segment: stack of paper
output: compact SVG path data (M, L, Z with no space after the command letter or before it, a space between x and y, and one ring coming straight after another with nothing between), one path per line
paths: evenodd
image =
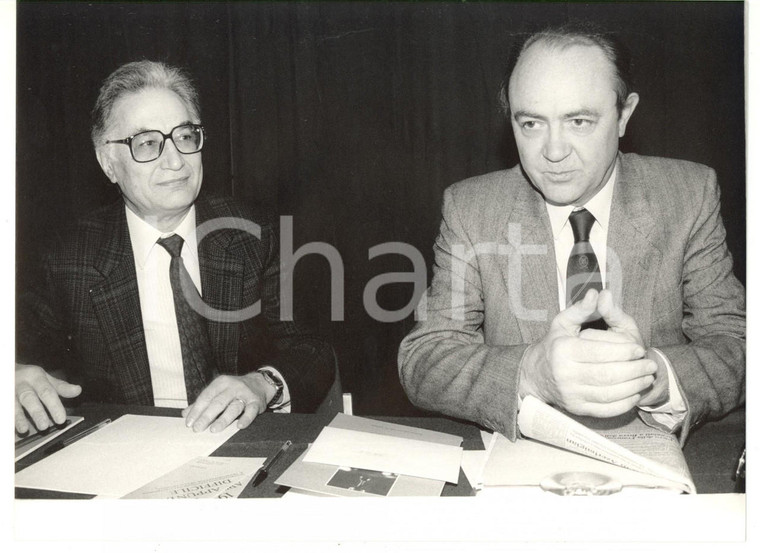
M443 433L341 414L339 414L323 430L308 450L282 474L276 483L298 489L336 496L360 496L364 495L385 496L439 496L446 481L457 484L462 458L462 437Z
M130 415L124 415L112 423L32 465L16 474L16 486L21 487L98 495L108 497L121 497L198 457L209 455L238 430L234 424L217 433L206 432L196 433L186 427L183 418Z

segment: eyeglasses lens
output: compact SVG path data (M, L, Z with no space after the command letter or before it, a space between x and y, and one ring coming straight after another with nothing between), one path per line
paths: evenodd
M130 146L135 160L141 162L147 162L157 159L161 155L164 145L164 136L159 131L147 131L138 134L133 137ZM198 125L183 125L173 129L171 133L171 138L178 151L184 154L189 154L197 152L201 150L203 143L203 133L202 128Z

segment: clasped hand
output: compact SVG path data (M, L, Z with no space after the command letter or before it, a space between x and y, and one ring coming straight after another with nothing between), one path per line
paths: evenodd
M521 366L520 385L520 396L532 395L547 403L556 405L574 414L604 418L622 414L637 406L648 406L663 402L668 396L668 384L667 369L644 357L646 352L641 335L634 320L614 303L611 292L590 290L583 300L559 313L552 322L548 333L542 340L527 349ZM609 328L605 331L590 329L580 331L581 325L596 312L605 320Z

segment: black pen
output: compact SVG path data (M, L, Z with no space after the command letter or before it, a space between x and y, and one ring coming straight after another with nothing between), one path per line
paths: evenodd
M262 466L255 473L251 481L251 485L255 487L263 481L268 475L269 471L274 463L276 462L281 455L289 449L292 443L289 439L283 445L273 456L266 460Z
M85 430L51 446L45 451L47 454L55 452L74 443L75 442L93 433L102 428L111 422L111 419L106 419Z

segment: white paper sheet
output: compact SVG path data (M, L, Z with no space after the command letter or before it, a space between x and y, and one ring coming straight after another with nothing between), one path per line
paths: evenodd
M120 497L146 484L197 457L209 455L239 430L234 424L219 433L204 432L196 433L185 426L184 418L125 415L96 432L53 454L16 474L15 485L21 487L90 494L111 497Z
M367 469L458 483L462 454L462 447L417 440L326 426L315 441L304 460L309 462Z

